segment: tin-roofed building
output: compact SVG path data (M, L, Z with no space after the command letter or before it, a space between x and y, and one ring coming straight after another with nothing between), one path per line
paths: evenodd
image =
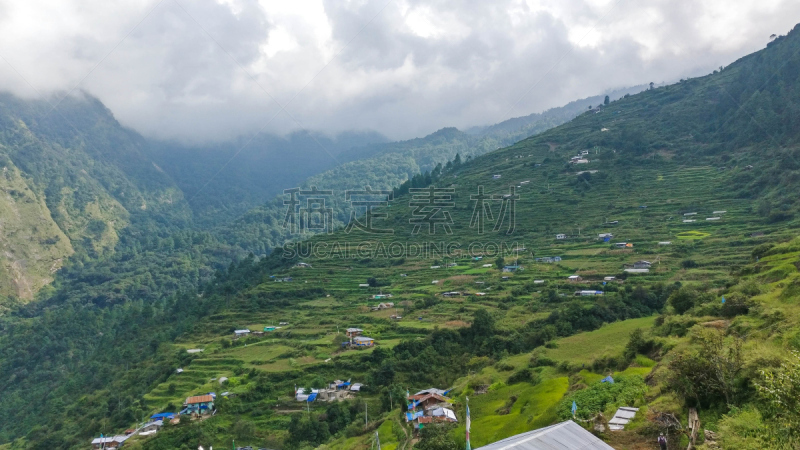
M209 394L207 395L201 395L188 397L184 403L186 412L190 414L203 414L210 413L214 406L214 397Z
M591 433L573 421L569 420L558 424L510 437L482 447L475 450L614 450L613 448Z

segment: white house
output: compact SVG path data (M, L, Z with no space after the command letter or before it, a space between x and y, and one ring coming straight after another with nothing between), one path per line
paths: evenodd
M557 240L562 240L567 238L568 237L564 234L557 234L556 237Z
M238 330L235 330L234 333L235 337L239 338L240 337L246 336L250 334L250 330L248 329L242 329Z

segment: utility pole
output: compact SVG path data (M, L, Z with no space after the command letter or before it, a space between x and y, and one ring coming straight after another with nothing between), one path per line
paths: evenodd
M368 408L366 400L365 403L365 430L368 426Z

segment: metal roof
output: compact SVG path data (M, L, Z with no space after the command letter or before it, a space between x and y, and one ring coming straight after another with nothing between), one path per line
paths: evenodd
M481 447L475 450L614 450L613 448L573 421L569 420L558 424L521 434Z
M210 395L200 395L198 396L192 396L187 398L184 404L194 404L211 402L215 399Z
M608 423L611 430L615 431L624 429L624 426L628 424L635 416L639 409L631 407L620 407L616 412L614 416Z

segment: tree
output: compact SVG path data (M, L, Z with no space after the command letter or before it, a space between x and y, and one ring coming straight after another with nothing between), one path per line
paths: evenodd
M688 399L694 399L696 403L709 405L718 402L721 397L726 404L732 406L738 404L739 392L742 380L740 375L744 367L742 352L743 340L737 337L727 340L723 332L712 329L699 329L693 335L693 340L699 344L697 351L678 353L669 364L672 374L670 381L672 388Z
M673 308L677 314L683 314L690 309L695 306L696 291L688 287L682 287L669 296L668 302Z
M502 270L505 264L504 258L502 257L498 257L495 261L495 266L498 268L496 269Z
M654 89L654 83L652 82L649 83L649 88L650 90Z
M610 101L610 99L608 95L606 95L604 99L604 105L609 105Z
M368 285L371 287L377 287L378 283L376 278L372 277L369 277L367 280Z
M627 361L632 361L636 356L639 351L639 349L643 347L645 342L643 335L643 332L641 328L636 328L630 335L630 337L625 349L624 356Z
M482 308L475 311L473 322L470 327L469 330L473 337L490 337L494 332L494 320L490 314L484 309Z
M765 446L771 448L796 448L800 443L800 352L794 351L788 360L784 361L779 369L768 369L760 371L760 380L755 381L755 386L763 404L761 409L766 421L773 426L764 427L768 434L767 439L771 445Z
M245 440L250 439L255 436L256 427L254 423L246 420L237 420L233 426L232 432L236 439L241 440Z
M420 431L420 436L421 440L414 446L414 450L459 450L458 445L449 432L454 428L454 425L445 423L432 423L424 426Z

